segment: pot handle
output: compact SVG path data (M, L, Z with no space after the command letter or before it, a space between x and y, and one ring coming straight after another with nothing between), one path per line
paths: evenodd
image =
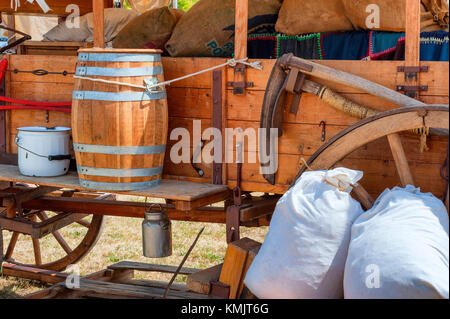
M38 154L25 148L21 145L19 143L20 139L19 136L16 136L14 140L14 141L18 148L20 148L30 153L39 157L46 158L50 161L69 160L72 158L70 154L64 155L52 155L46 156Z

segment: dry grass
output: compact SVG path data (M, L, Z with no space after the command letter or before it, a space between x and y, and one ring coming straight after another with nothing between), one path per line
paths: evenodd
M105 268L110 265L124 260L169 265L178 265L189 248L201 227L206 226L201 238L184 266L203 269L223 262L226 249L225 234L225 225L172 221L173 237L173 253L171 257L160 259L149 259L142 256L141 227L142 219L114 217L108 217L102 236L95 247L79 264L81 275L89 274ZM27 280L0 276L0 298L16 298L46 287L39 283ZM20 234L13 257L17 261L28 263L34 263L33 249L30 238ZM51 234L40 240L41 245L43 262L54 260L63 256L64 252ZM77 224L73 224L60 231L71 247L75 247L81 240L87 229ZM261 228L242 228L241 235L262 242L267 232L267 227ZM151 273L136 272L135 279L149 279L165 281L170 280L170 275ZM5 247L8 243L11 233L4 231ZM181 282L186 281L186 276L179 276L176 281Z

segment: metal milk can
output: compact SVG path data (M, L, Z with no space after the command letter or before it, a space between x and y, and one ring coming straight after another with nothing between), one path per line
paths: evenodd
M164 211L161 205L152 205L149 210L145 212L145 218L142 224L143 251L145 257L152 258L161 258L170 256L172 253L172 241L171 224L166 211ZM155 206L159 206L159 210L154 208Z

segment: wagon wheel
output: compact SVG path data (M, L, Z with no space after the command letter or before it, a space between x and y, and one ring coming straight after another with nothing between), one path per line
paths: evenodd
M101 235L105 220L104 216L98 215L93 215L91 220L86 220L88 217L79 220L75 222L87 230L84 236L75 248L71 248L61 233L60 229L44 237L53 236L56 241L65 253L63 257L53 260L49 262L43 263L42 258L42 254L46 252L41 250L40 239L34 239L29 235L20 234L17 232L13 232L9 241L9 243L4 243L5 250L3 260L9 262L20 265L25 266L56 271L62 271L68 266L76 263L86 256L95 245ZM28 237L32 244L34 256L34 263L21 262L15 258L18 254L14 254L14 252L17 248L19 236L24 236ZM49 218L44 211L35 211L28 219L35 221L37 217L42 221ZM23 243L24 241L19 242Z
M332 138L326 143L315 153L311 157L302 168L295 179L296 181L306 170L329 170L348 155L359 148L371 142L383 137L387 137L396 166L397 172L400 178L401 185L404 187L408 184L414 185L412 174L398 133L415 129L432 128L449 129L449 109L448 105L432 105L422 107L402 108L380 113L372 117L363 120L344 130ZM358 185L357 198L365 208L371 207L371 199L367 192Z

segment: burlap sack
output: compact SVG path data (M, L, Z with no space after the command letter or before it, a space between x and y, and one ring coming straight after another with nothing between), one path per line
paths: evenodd
M166 45L166 49L171 56L210 56L227 57L231 56L234 50L235 0L200 0L182 17L173 32L172 36ZM249 0L249 31L251 31L268 24L274 25L281 5L280 0Z
M128 0L128 2L131 8L136 11L143 13L153 9L160 8L164 6L168 6L169 0Z
M116 37L113 43L113 48L140 48L163 49L165 44L169 40L173 30L179 20L183 16L184 11L176 9L170 9L166 7L159 8L150 10L136 18L125 26Z
M434 21L438 23L441 27L447 27L448 29L449 23L449 11L448 0L422 0L422 4L426 9L429 13Z
M280 10L279 17L276 26L276 31L289 35L293 35L320 32L343 31L348 31L353 29L352 25L346 16L344 8L341 0L284 0L283 4Z
M92 12L80 17L79 23L80 22L79 28L70 28L66 22L62 22L48 32L43 37L45 41L58 41L93 42L94 17ZM104 15L105 21L104 28L105 42L112 41L119 32L126 24L130 22L140 14L132 10L116 8L108 8L104 10Z
M369 29L367 22L370 12L365 12L369 5L377 5L380 9L380 23L379 28L372 28L372 30L389 31L399 32L404 31L406 22L405 18L406 4L406 0L342 0L346 11L347 16L356 29Z
M342 0L347 16L356 29L368 29L376 31L384 31L401 32L405 31L406 21L406 0ZM429 5L429 8L422 6L421 23L421 31L432 31L441 30L437 21L434 20L433 15L441 16L441 20L445 20L445 14L443 14L445 7L443 4L444 1L436 0L424 0L423 3ZM366 12L366 8L375 3L380 9L380 24L379 28L369 28L367 24L367 19L370 13ZM435 13L430 12L431 8L434 8ZM448 20L448 5L447 7L447 22Z

